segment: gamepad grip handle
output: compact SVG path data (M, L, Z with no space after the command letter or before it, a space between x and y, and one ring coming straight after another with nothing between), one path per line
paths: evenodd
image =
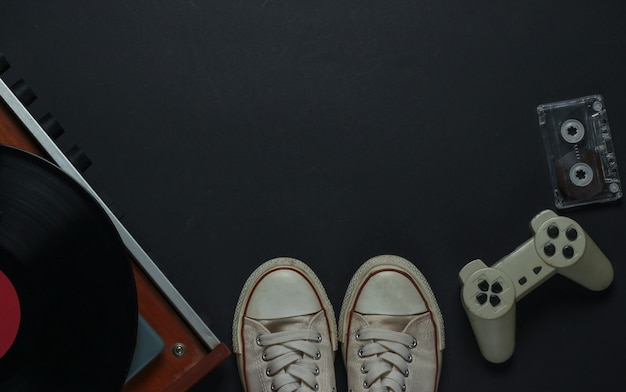
M486 359L495 363L504 362L512 356L515 346L516 295L515 284L505 273L495 268L487 267L482 260L476 259L465 266L459 273L459 278L462 285L461 299L481 352Z
M609 287L613 280L614 276L614 271L612 265L608 259L591 238L587 234L586 239L586 246L584 254L573 266L557 268L557 273L574 281L588 289L594 291L600 291Z
M515 348L515 343L516 307L514 302L506 313L497 318L491 319L478 316L471 312L467 312L468 317L481 353L485 359L493 363L501 363L506 361L513 355Z

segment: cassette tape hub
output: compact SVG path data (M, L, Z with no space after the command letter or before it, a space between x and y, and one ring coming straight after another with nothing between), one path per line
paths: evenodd
M613 201L622 197L622 192L613 143L603 98L599 94L575 99L539 105L537 111L550 170L556 207L562 209L589 204Z

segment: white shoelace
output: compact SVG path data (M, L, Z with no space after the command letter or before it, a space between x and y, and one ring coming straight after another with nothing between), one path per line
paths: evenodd
M317 379L321 369L314 363L321 358L321 353L316 345L322 341L321 335L313 330L304 330L300 331L289 331L266 334L257 337L257 344L265 348L262 359L268 363L266 374L273 378L272 391L281 392L296 392L308 390L318 391L319 387Z
M367 328L359 331L356 336L357 341L370 341L358 350L359 357L363 359L361 370L366 376L363 387L373 392L404 392L406 388L405 379L409 374L408 364L414 360L410 350L417 346L417 342L414 337L405 333L378 329Z

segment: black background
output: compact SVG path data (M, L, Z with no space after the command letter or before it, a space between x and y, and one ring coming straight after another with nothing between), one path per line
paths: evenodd
M61 146L80 145L95 164L84 174L93 187L114 201L130 231L136 235L174 284L218 336L230 346L232 317L238 294L247 276L263 261L278 256L294 256L310 264L323 282L338 314L348 280L361 263L380 253L398 254L414 262L429 279L445 316L447 341L440 391L622 389L626 329L623 256L626 211L621 203L565 211L585 228L613 263L616 274L614 285L605 293L591 293L557 275L518 304L517 352L509 363L495 367L481 358L459 299L458 270L475 257L492 264L530 237L528 222L540 210L554 206L536 110L537 104L600 93L606 100L618 161L626 172L626 39L625 8L622 1L483 1L479 3L445 0L317 2L299 1L16 1L0 4L0 48L13 66L4 79L24 78L40 98L30 107L35 114L51 111L66 129ZM193 390L241 391L234 355ZM337 356L338 390L346 390L345 373Z

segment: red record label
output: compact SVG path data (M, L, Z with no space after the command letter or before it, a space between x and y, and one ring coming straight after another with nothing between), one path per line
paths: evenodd
M1 359L8 351L14 342L18 332L21 314L19 300L17 293L11 282L5 274L0 270L0 356Z

